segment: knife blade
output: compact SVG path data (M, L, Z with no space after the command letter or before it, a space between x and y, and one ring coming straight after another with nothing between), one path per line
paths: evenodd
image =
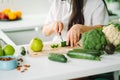
M61 40L62 42L63 40L61 33L62 32L59 32L59 36Z

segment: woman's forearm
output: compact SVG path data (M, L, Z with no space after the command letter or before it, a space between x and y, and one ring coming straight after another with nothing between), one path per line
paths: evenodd
M80 25L81 34L90 30L98 28L102 28L104 26L99 25L91 26Z
M64 25L63 24L63 23L59 21L56 21L50 24L46 25L43 26L43 34L47 36L49 36L55 32L58 33L60 32L60 34L62 30Z
M43 26L43 30L42 31L44 35L49 36L54 33L53 26L54 28L55 24L54 22L50 24L48 24ZM90 30L103 27L104 26L99 25L91 26L87 26L79 24L76 24L76 26L79 26L80 30L80 34L81 34Z
M42 31L44 35L49 36L52 34L53 34L54 31L53 28L55 24L53 23L49 24L43 26L43 30Z

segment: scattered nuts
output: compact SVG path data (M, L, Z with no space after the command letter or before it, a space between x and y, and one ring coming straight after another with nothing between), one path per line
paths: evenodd
M29 65L25 65L23 66L29 68L31 66Z
M18 61L23 62L23 59L21 58L19 58Z
M0 61L9 61L15 59L13 58L10 57L6 58L0 58Z
M27 69L31 66L27 64L22 64L20 63L24 61L22 60L24 59L20 58L18 60L18 65L16 69L22 73L26 71L27 70L29 70Z

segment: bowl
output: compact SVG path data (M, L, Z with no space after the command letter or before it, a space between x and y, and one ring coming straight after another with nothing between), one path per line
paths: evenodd
M10 70L15 69L18 65L17 58L13 56L1 56L0 59L0 70Z

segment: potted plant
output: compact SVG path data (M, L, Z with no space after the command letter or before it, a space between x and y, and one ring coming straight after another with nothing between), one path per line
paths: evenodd
M106 0L106 2L120 2L119 0Z
M120 13L120 0L106 0L108 8L108 9L116 14L120 15L119 11Z

